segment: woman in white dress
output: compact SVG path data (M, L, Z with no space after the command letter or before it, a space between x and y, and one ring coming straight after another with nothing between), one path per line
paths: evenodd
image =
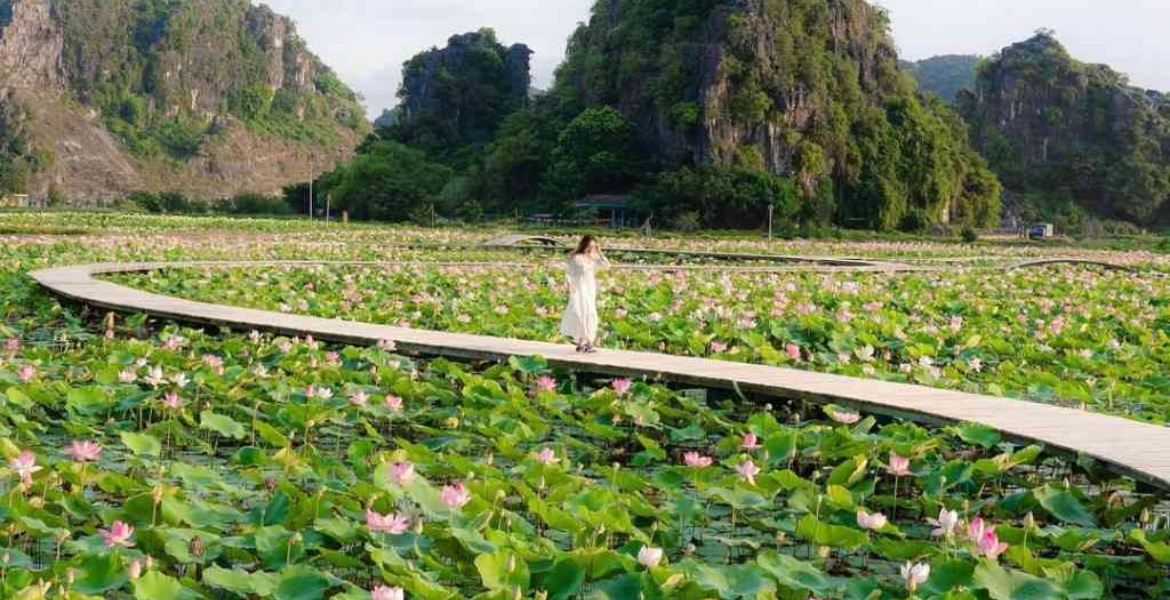
M611 265L603 254L595 236L586 235L569 258L567 268L569 287L569 299L561 325L561 333L575 341L577 352L596 353L595 343L597 336L599 321L596 305L597 288L596 273L598 269L607 268Z

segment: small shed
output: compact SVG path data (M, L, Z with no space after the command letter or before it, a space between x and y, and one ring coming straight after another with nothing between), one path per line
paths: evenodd
M575 204L575 208L581 212L596 215L597 224L617 228L638 226L638 215L631 207L630 197L626 195L605 194L587 195Z
M28 208L31 206L29 194L12 194L10 195L0 196L0 207L5 208Z
M1055 236L1055 228L1053 224L1049 223L1033 224L1028 230L1028 238L1034 240L1041 240L1051 238Z

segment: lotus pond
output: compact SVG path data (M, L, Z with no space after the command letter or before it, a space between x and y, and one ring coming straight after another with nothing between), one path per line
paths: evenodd
M198 220L117 216L117 228L78 236L0 236L0 597L27 599L428 599L886 599L1009 600L1170 597L1170 511L1165 492L1145 488L1090 461L1014 444L973 423L937 429L824 407L553 371L540 359L468 364L401 355L390 343L362 349L242 332L189 330L139 317L115 320L55 300L33 286L27 271L52 265L115 260L315 259L452 261L484 257L466 250L405 250L392 244L453 234L383 227L326 233L264 221L254 233L235 223L220 228ZM230 302L284 302L290 310L357 315L357 298L388 320L460 330L497 327L500 335L540 334L546 316L560 309L559 289L545 286L558 269L388 269L260 270L265 286L255 286L233 270L184 271ZM927 312L956 286L984 294L973 282L932 280L900 287L889 274L727 274L738 291L715 294L701 333L728 345L722 358L746 361L753 335L769 339L776 288L794 305L816 303L822 323L843 308L817 287L867 295L894 285L880 313L899 322L911 343L928 323L949 332L952 314ZM1154 342L1162 308L1138 308L1150 282L1113 280L1121 275L1073 272L1097 280L1096 300L1117 305L1116 335L1127 362L1162 360L1138 351L1142 331ZM646 303L664 285L687 295L722 286L720 274L694 273L682 277L614 272L609 295ZM902 376L885 357L884 337L860 346L844 368L875 369L874 376ZM715 310L738 310L762 294L770 308L757 310L755 334ZM827 369L838 353L807 341L800 360ZM966 358L939 350L933 366L917 361L910 376L929 365L946 376ZM660 320L617 319L611 299L610 318L643 329L681 317L660 308ZM960 326L962 346L987 317L972 308ZM177 270L138 283L195 293L177 283ZM901 293L922 296L922 312L899 315ZM311 275L315 284L297 296L274 291ZM506 318L495 309L506 298L533 319ZM449 285L461 285L470 295L453 310ZM353 284L358 294L348 307L332 296ZM638 338L614 330L608 342L633 345ZM786 364L787 336L770 343ZM1070 315L1059 340L1082 326ZM1053 314L1067 314L1063 301L1054 300ZM91 217L48 217L45 224ZM963 385L987 384L970 374ZM688 346L664 337L672 350ZM987 306L1009 301L989 295Z
M1170 279L1156 274L1147 275L1066 266L1010 271L967 269L925 273L676 271L615 270L602 277L601 314L606 346L796 367L1078 406L1165 424L1170 416ZM566 291L560 265L528 267L357 266L178 269L117 277L131 286L204 301L412 327L555 341Z

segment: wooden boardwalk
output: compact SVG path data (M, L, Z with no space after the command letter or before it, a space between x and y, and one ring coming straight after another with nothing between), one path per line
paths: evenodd
M263 330L286 335L311 335L317 339L356 345L365 345L392 339L401 350L422 355L497 361L513 355L545 357L552 366L599 374L637 377L786 398L845 405L865 412L932 423L977 422L991 426L1017 442L1039 442L1050 448L1090 456L1135 479L1163 488L1170 488L1170 428L1090 412L1030 402L895 383L765 366L642 352L607 350L591 355L578 354L569 346L513 339L420 330L209 304L154 294L96 279L94 275L214 264L222 266L260 266L256 263L112 263L63 267L33 272L32 277L52 293L96 307L241 330Z

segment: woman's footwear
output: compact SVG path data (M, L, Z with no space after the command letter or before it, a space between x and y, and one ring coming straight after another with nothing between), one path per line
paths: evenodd
M598 349L591 343L587 343L581 351L584 353L589 354L597 353Z
M576 352L581 353L585 352L587 346L583 344L577 344L576 347Z

